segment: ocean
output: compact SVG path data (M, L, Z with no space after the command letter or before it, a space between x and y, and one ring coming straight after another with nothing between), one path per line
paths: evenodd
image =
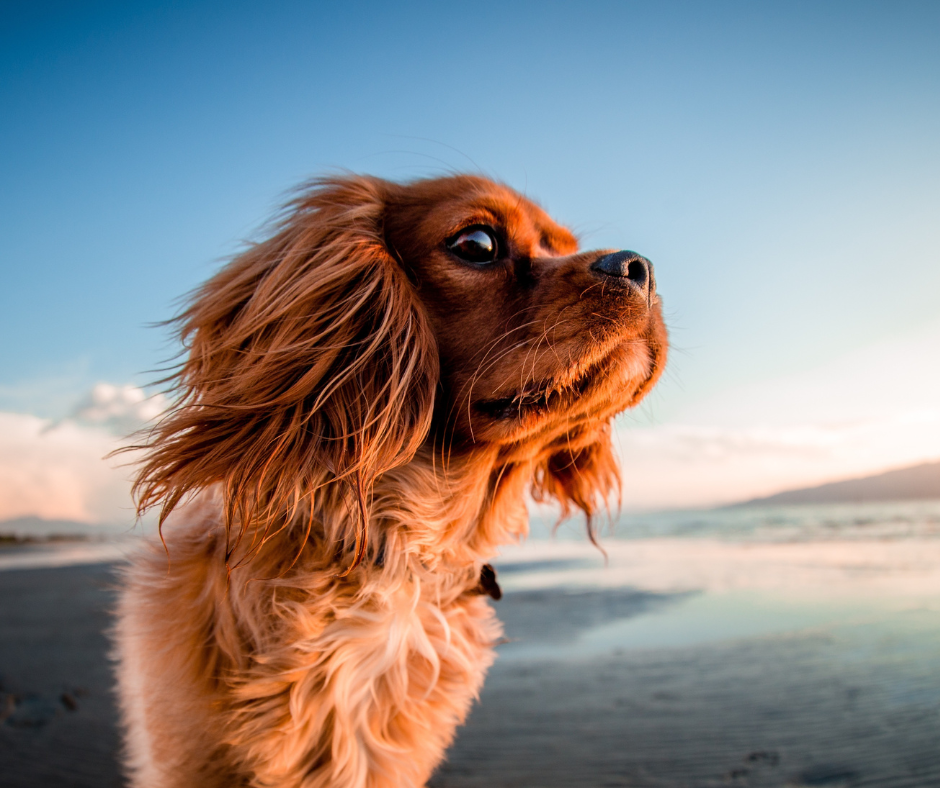
M597 518L602 539L629 540L659 538L694 538L730 541L773 542L891 539L940 539L940 500L871 503L717 508L697 510L682 510L645 513L623 513ZM533 516L530 537L542 541L551 538L555 523L550 516ZM568 541L583 538L584 529L579 518L575 516L557 528L556 538Z

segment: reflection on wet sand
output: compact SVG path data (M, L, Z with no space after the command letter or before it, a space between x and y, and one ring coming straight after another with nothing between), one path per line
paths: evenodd
M657 539L607 543L608 563L588 545L568 542L530 543L503 556L513 569L499 578L507 593L499 606L508 637L470 721L431 785L435 788L473 788L477 786L826 786L927 786L940 784L940 611L940 541L931 539L786 542L728 541L713 539Z

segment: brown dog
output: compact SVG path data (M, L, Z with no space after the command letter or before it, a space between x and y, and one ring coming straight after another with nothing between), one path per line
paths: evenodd
M423 785L438 764L481 686L501 629L483 593L499 594L487 563L500 545L527 534L526 493L584 511L588 520L620 481L610 442L610 418L639 401L656 382L666 360L666 336L649 262L632 252L579 252L574 236L517 192L479 177L459 176L400 185L362 176L317 181L291 205L274 236L242 254L201 288L179 320L188 355L177 374L178 403L152 433L136 488L141 511L162 504L164 548L151 542L126 571L116 636L127 764L134 786L401 787Z

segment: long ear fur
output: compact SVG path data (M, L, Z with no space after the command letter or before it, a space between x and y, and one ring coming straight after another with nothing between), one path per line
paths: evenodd
M568 447L552 454L536 469L531 492L535 501L544 502L554 498L561 506L563 519L569 516L575 507L585 514L588 537L596 543L594 516L608 505L610 493L619 493L621 482L618 464L611 444L610 425L606 425L597 431L590 442L573 443Z
M182 498L211 484L222 483L228 530L237 527L237 537L229 542L229 556L249 528L263 534L262 541L304 512L312 523L315 496L329 495L346 501L351 490L358 507L338 533L326 533L339 550L353 548L353 566L360 562L366 548L369 494L375 477L411 458L429 431L438 374L436 344L404 273L389 253L382 238L383 181L366 178L318 180L291 204L274 237L249 249L196 291L187 309L177 318L180 336L190 354L171 380L178 392L178 404L153 431L145 447L149 452L134 486L140 512L162 503L160 525Z

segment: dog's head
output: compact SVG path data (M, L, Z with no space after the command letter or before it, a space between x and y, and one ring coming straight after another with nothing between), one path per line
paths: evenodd
M232 522L281 520L314 495L327 495L334 484L351 486L364 506L370 486L385 471L408 462L421 447L449 455L485 454L498 462L530 465L536 493L591 512L618 479L609 436L610 417L637 403L654 384L665 364L666 338L651 263L633 252L610 250L579 252L577 239L532 202L508 188L480 177L458 176L400 184L360 176L318 181L292 203L274 237L249 249L204 285L180 318L182 336L190 351L178 374L180 405L155 429L137 487L142 508L162 500L166 513L187 493L221 481Z
M437 401L435 427L462 443L549 444L555 437L588 430L638 401L652 385L663 366L666 342L651 264L637 253L611 250L579 252L577 239L535 204L506 187L478 177L463 176L388 186L383 238L411 280L420 307L430 324L440 359L441 393Z

